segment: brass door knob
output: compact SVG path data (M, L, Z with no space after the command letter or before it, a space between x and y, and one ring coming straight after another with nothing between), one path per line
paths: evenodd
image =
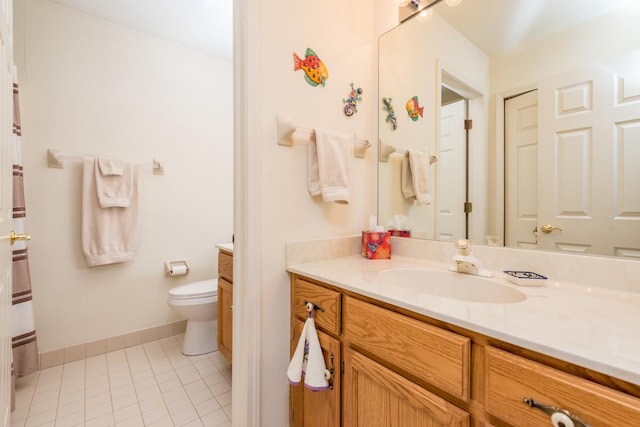
M19 240L29 240L31 239L30 235L26 234L17 234L12 230L11 229L10 235L1 237L0 238L4 239L8 238L10 242L11 245L14 245L15 242Z
M548 234L552 232L554 230L562 231L563 230L559 227L553 226L549 224L543 224L541 227L541 231L544 233Z

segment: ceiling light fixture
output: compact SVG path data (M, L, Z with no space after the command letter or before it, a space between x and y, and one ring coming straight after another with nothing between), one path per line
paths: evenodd
M454 7L459 5L462 1L463 0L445 0L445 3L449 6Z

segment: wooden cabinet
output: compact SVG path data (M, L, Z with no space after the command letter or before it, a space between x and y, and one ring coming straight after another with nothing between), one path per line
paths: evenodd
M333 369L334 375L332 382L333 388L329 390L313 392L308 389L302 384L290 387L291 426L320 427L340 426L341 382L341 348L340 341L323 332L318 331L318 335L327 368ZM293 352L296 346L304 325L302 321L298 320L294 322L291 346Z
M575 376L543 365L501 350L490 347L486 349L486 409L493 416L513 425L528 426L550 425L550 416L541 410L530 406L523 401L526 397L540 404L554 406L568 411L591 426L640 426L640 399L635 398Z
M334 286L293 274L292 279L291 313L292 353L307 313L303 305L310 301L318 306L315 317L327 365L333 352L336 377L332 392L306 392L301 385L290 387L290 426L295 427L322 426L330 427L443 426L539 426L552 425L549 415L525 403L524 398L534 399L537 403L565 409L591 426L640 426L640 385L630 383L533 351Z
M219 351L225 357L229 363L232 363L232 347L233 335L232 331L233 317L233 254L220 250L218 257L218 331L217 338Z
M465 401L469 401L470 365L470 355L471 343L470 339L380 307L348 296L345 305L345 339L351 344L363 349L388 363L393 365Z
M469 414L438 396L413 383L401 375L349 348L345 348L344 400L344 427L400 426L405 427L469 426Z
M314 319L317 327L335 336L339 336L341 329L341 296L339 292L333 291L300 278L296 278L293 284L292 311L298 319L305 320L309 316L306 307L307 302L313 304L316 308L314 311Z

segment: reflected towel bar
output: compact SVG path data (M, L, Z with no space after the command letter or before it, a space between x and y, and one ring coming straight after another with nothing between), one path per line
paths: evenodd
M381 146L380 150L379 159L380 162L388 162L390 154L398 154L403 156L407 154L409 150L403 149L397 149L393 146L388 144L381 143L380 146ZM438 155L430 155L430 165L438 161Z
M49 168L64 168L64 164L65 160L77 162L82 162L84 159L84 157L78 156L68 156L64 155L62 150L49 148L47 152L47 164ZM151 166L152 170L155 175L164 175L165 169L164 164L157 159L153 159L152 164L145 164L145 166Z

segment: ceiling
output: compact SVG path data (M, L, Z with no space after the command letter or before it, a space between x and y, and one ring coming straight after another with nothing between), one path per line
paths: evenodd
M513 47L539 39L545 36L593 19L636 2L638 0L463 0L458 6L452 7L446 5L444 1L435 6L435 10L459 31L489 55L503 54L509 52Z
M233 44L233 19L232 8L233 0L51 0L56 3L73 8L120 25L183 44L197 50L228 58L232 58Z

